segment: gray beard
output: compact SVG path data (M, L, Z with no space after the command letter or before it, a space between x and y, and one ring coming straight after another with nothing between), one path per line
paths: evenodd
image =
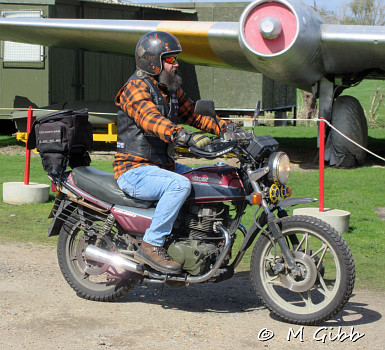
M159 83L164 84L170 92L171 91L175 91L179 88L180 88L182 83L182 79L177 70L173 75L169 73L164 70L162 70L162 71L159 75Z

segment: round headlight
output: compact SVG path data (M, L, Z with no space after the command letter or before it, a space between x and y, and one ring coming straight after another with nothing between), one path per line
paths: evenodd
M268 174L269 180L275 183L283 185L287 182L290 172L290 160L287 154L283 152L275 152L270 155L268 159L269 175Z

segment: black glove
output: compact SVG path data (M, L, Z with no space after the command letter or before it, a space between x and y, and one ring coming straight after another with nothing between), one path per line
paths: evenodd
M226 130L223 136L223 137L225 141L244 140L248 140L252 137L252 133L250 131L243 129L236 124L234 123L230 123L226 126Z
M182 129L179 133L176 138L176 144L180 146L190 147L203 148L211 143L211 139L208 137L202 134L195 133L191 131L184 129Z

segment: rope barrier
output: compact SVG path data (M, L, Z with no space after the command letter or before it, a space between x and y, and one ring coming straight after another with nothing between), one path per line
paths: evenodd
M370 151L356 142L351 139L345 135L340 131L334 127L331 123L325 120L325 123L341 135L354 144L368 153L369 153L383 161L385 161L385 158L381 157L378 155Z
M337 132L346 139L360 148L383 161L385 161L385 158L382 157L372 152L356 142L344 134L336 128L328 121L324 119L314 118L312 119L262 119L265 121L307 121L320 122L322 121L326 123L326 124Z
M317 118L309 119L287 118L282 118L278 119L274 118L264 118L262 119L258 118L258 121L275 121L273 122L280 121L293 121L298 122L303 121L309 122L309 121L317 123L317 122L324 121L327 125L333 129L349 141L373 156L385 162L385 158L382 157L367 149L361 145L351 139L336 128L332 124L326 120ZM28 108L0 108L0 110L17 111L28 111ZM105 115L114 116L117 114L115 113L93 112L89 111L90 114L99 115ZM42 109L33 109L33 111L38 111L55 112L60 110ZM251 120L254 118L237 118L235 119L241 121L244 120ZM233 119L235 118L229 118L221 118L226 120L229 119Z

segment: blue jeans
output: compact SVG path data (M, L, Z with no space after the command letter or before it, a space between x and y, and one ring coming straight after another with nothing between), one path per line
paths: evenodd
M158 202L153 216L151 225L146 231L143 240L150 244L157 246L163 246L167 235L171 233L172 228L180 209L191 191L191 184L189 180L181 174L192 169L190 167L176 163L176 172L169 171L155 166L143 166L132 169L124 173L118 178L117 182L120 188L129 195L136 198L144 200L157 200Z

